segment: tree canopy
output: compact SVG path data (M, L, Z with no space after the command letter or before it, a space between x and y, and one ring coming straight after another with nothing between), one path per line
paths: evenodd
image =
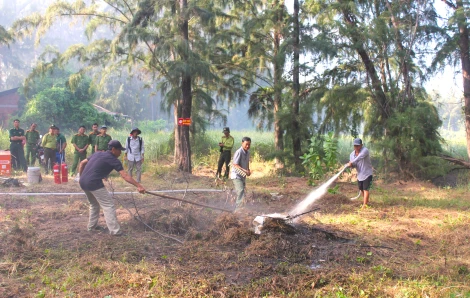
M279 0L263 0L235 2L212 0L123 0L84 2L79 0L74 2L54 1L43 14L36 13L16 21L7 33L17 41L34 34L37 44L45 34L66 19L82 24L87 42L74 44L63 50L48 48L33 71L33 76L42 74L53 68L73 64L80 70L70 75L67 85L74 91L87 73L96 83L98 101L139 118L144 115L149 102L136 94L162 94L161 107L175 114L175 161L181 170L191 172L191 139L217 119L225 123L227 117L218 107L230 107L246 99L249 103L247 113L260 129L272 129L274 133L276 163L280 169L287 163L296 172L302 172L300 156L308 146L311 137L333 131L337 135L341 133L355 137L361 134L382 150L386 167L396 169L407 177L423 170L415 163L422 157L439 154L441 137L437 131L442 122L423 86L431 71L446 61L455 61L457 50L465 52L462 41L467 27L464 2L446 3L455 13L443 27L433 2L383 0L369 1L319 0L295 1L287 4ZM429 47L436 43L439 49L433 63L429 63ZM193 118L191 127L176 125L177 118ZM60 99L68 97L58 89L48 95ZM405 121L409 116L420 121ZM142 85L149 90L143 93Z

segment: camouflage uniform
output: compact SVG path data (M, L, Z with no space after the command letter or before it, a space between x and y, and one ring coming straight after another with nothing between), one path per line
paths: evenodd
M110 135L106 134L104 136L102 135L98 135L96 138L96 142L97 150L100 151L107 151L108 149L108 144L112 139L112 137Z
M77 133L72 138L71 143L76 145L78 148L83 149L89 144L89 138L90 137L85 134L81 134ZM74 154L74 159L73 164L71 170L71 175L75 175L78 163L85 159L86 159L86 150L82 152L79 152L75 147Z
M26 164L29 166L33 166L35 163L36 159L37 145L39 138L40 138L39 133L37 130L27 130L25 135L26 137Z
M89 143L92 148L91 154L93 154L95 152L96 138L100 133L98 132L92 132L94 131L90 132L89 137L88 135L89 141Z

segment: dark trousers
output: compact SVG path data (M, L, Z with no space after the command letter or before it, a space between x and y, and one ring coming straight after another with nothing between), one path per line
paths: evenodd
M56 162L56 149L44 148L44 161L45 173L48 174L50 168L51 170L53 166Z
M11 156L12 166L14 170L22 170L26 172L27 170L26 160L25 159L23 146L21 142L15 143L17 142L11 142L10 145L10 150Z
M223 164L225 163L225 173L224 177L228 177L230 169L229 165L231 158L231 151L224 151L220 153L220 157L219 158L217 171L216 175L220 175L222 171Z

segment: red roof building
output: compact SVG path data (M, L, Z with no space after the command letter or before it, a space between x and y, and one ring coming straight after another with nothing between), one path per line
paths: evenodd
M9 126L8 122L10 121L11 115L17 112L19 103L20 96L18 92L18 88L12 89L0 92L0 126L7 127Z

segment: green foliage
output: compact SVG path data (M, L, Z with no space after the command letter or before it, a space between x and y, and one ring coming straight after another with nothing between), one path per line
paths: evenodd
M400 172L410 176L418 175L422 177L429 177L434 175L439 172L442 167L438 158L434 157L442 151L441 144L442 139L439 134L438 129L441 124L436 108L428 102L420 101L415 108L410 107L403 112L396 113L388 119L387 123L388 131L387 135L382 141L378 142L379 146L388 149L386 152L392 163L399 167Z
M312 137L310 140L310 145L307 153L300 157L303 161L302 164L308 169L309 173L309 184L313 185L315 180L323 179L324 175L333 169L338 165L338 140L334 136L333 132L329 132L328 135L324 136Z
M141 131L152 132L157 132L162 131L169 128L169 125L167 121L162 119L160 119L153 121L149 120L139 121L132 126L137 126ZM132 129L131 127L128 128Z
M59 126L62 130L69 129L76 130L80 125L84 125L88 127L94 122L112 124L115 122L112 116L104 113L100 113L93 107L92 103L96 95L95 91L92 87L90 79L86 78L79 81L73 90L69 88L68 77L64 71L59 71L48 76L43 79L37 78L29 82L27 93L29 98L22 113L19 116L23 122L29 124L35 122L38 124L38 128L42 131L47 131L48 127L52 124Z
M9 141L9 133L8 129L4 129L0 127L0 150L4 150L9 149L10 142Z

